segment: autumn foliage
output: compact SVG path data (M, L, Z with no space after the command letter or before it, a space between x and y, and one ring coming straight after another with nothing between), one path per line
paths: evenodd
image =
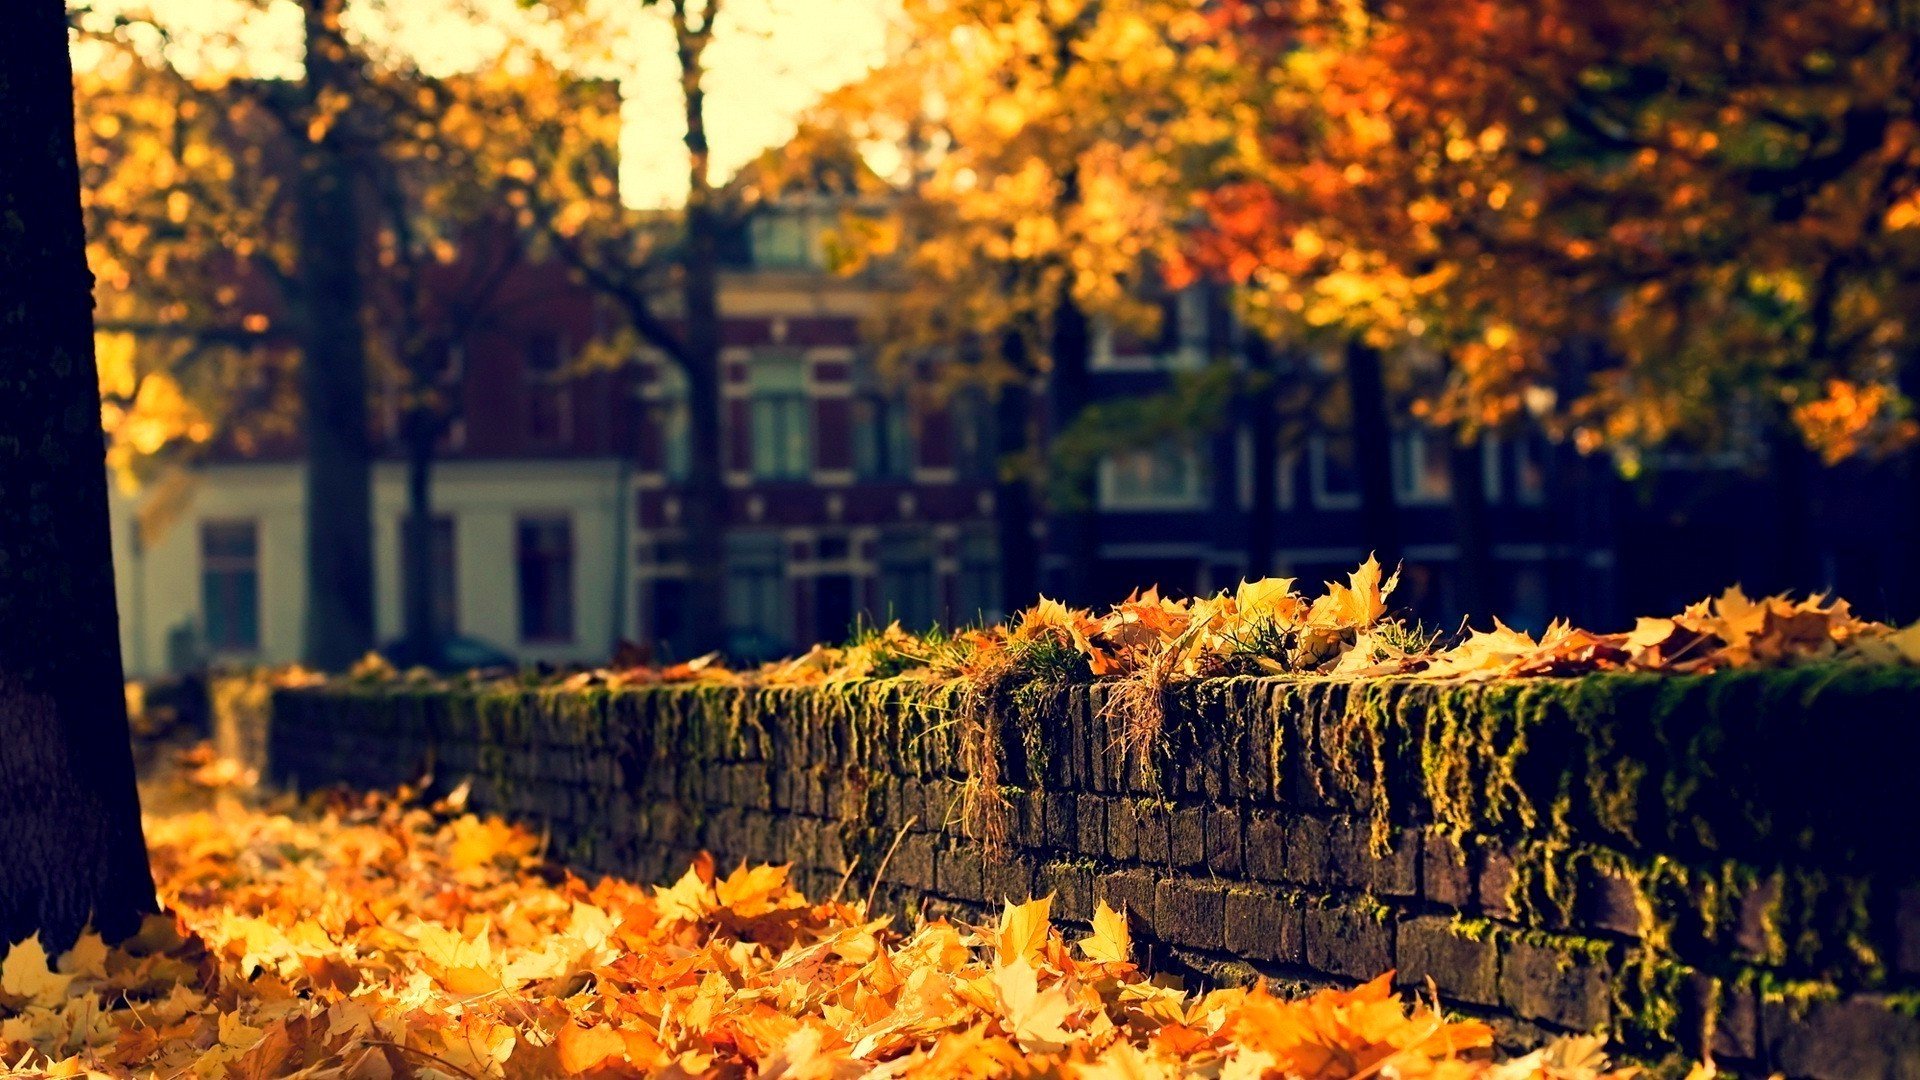
M793 889L782 866L741 867L724 873L704 858L672 886L650 888L611 878L592 885L544 861L533 833L447 804L423 805L405 794L254 809L233 800L152 816L146 825L168 915L116 949L89 935L51 966L35 938L14 947L0 967L0 1046L18 1074L194 1077L907 1076L1155 1077L1198 1072L1233 1077L1591 1077L1605 1075L1597 1039L1571 1038L1505 1063L1493 1061L1491 1029L1394 996L1387 978L1290 1000L1261 985L1194 994L1135 967L1125 914L1101 906L1087 935L1071 941L1050 923L1048 899L1008 905L997 926L904 925L849 899L808 900Z

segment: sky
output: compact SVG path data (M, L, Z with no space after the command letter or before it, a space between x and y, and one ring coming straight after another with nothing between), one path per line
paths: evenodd
M898 0L726 0L710 53L707 116L717 181L723 180L758 153L790 136L796 117L827 91L854 80L883 58L891 18ZM627 202L646 207L672 206L685 196L686 166L677 71L670 32L663 17L636 49L633 70L623 73L622 191ZM301 12L294 0L100 0L94 10L147 10L220 69L242 66L263 77L298 73ZM370 0L360 6L378 16L382 30L430 70L456 69L489 51L483 34L447 16L449 0ZM510 13L512 0L468 0L479 7L498 2Z

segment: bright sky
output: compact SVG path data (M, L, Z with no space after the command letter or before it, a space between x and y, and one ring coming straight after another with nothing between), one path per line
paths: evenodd
M766 148L790 136L796 117L825 92L857 78L884 56L889 21L898 8L897 0L726 0L710 55L706 117L719 181ZM662 16L623 80L622 194L634 205L666 207L684 197L686 166L677 71L670 30ZM240 54L256 75L296 73L300 54L300 8L291 0L97 0L95 10L151 10L162 24L211 54L212 65L231 69ZM490 51L482 33L446 17L448 0L367 0L357 6L391 29L381 32L430 69L457 68ZM512 18L512 0L468 0L476 8L499 7Z

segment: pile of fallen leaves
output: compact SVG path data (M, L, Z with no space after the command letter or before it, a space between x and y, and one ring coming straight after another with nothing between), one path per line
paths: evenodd
M1528 676L1574 676L1620 670L1683 673L1825 661L1920 665L1920 623L1902 628L1858 617L1845 601L1824 596L1751 598L1737 587L1664 618L1640 618L1631 631L1598 634L1557 620L1538 637L1494 621L1494 628L1448 635L1423 629L1392 611L1391 599L1397 580L1371 558L1342 583L1327 583L1323 593L1309 599L1290 577L1247 582L1212 596L1173 600L1153 590L1137 593L1100 614L1044 598L1005 625L957 631L910 632L897 623L861 634L845 646L816 645L803 655L743 672L729 669L717 654L664 667L635 658L566 677L576 685L705 682L804 685L872 678L975 679L1021 676L1073 679L1136 679L1155 686L1204 677L1251 674L1341 677L1404 676L1483 679Z
M117 948L88 935L51 965L36 939L14 946L0 965L0 1049L15 1075L211 1077L899 1076L1224 1077L1586 1078L1606 1075L1598 1039L1572 1038L1496 1064L1488 1028L1394 996L1387 979L1287 1000L1260 986L1195 994L1144 976L1132 963L1126 918L1102 906L1089 936L1070 942L1050 925L1048 900L1008 906L996 928L934 922L903 928L853 902L811 902L791 888L783 867L744 867L722 875L705 859L670 887L648 888L611 878L591 885L542 861L536 836L509 824L390 797L260 810L223 795L216 806L151 816L146 825L164 903L172 911Z

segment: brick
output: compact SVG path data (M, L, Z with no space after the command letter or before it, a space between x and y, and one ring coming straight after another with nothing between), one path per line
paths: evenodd
M1734 985L1725 980L1698 971L1689 973L1684 987L1682 1049L1695 1057L1709 1055L1718 1060L1756 1061L1760 1055L1758 998L1753 990Z
M924 890L934 886L934 868L935 854L933 837L928 834L910 834L902 837L886 865L885 876L887 880Z
M1503 943L1499 984L1501 1002L1523 1019L1538 1020L1572 1030L1594 1031L1608 1024L1610 1007L1609 982L1612 967L1604 960L1597 959L1573 945L1508 935Z
M1287 822L1283 818L1265 811L1256 811L1247 818L1244 854L1247 874L1255 880L1266 882L1279 882L1285 879Z
M1804 1008L1785 1001L1767 1001L1762 1007L1761 1029L1766 1035L1770 1062L1777 1071L1811 1080L1844 1080L1868 1077L1911 1079L1920 1076L1920 1019L1897 1009L1885 998L1874 995L1860 995L1846 1000L1818 1002Z
M1370 979L1390 969L1393 963L1393 924L1373 910L1349 903L1316 900L1309 902L1304 913L1306 960L1309 966L1320 971L1353 979Z
M1582 866L1577 896L1576 918L1582 927L1637 938L1644 936L1645 928L1639 890L1634 881L1623 873L1598 866L1589 861Z
M1775 873L1760 879L1741 891L1736 899L1733 926L1733 942L1737 956L1762 962L1777 962L1785 958L1775 956L1771 942L1779 935L1778 910L1783 884L1781 876Z
M972 844L945 848L937 852L935 863L935 880L938 891L948 897L968 901L980 901L984 896L984 872L982 859L978 848Z
M1389 896L1411 896L1416 891L1419 849L1410 830L1393 832L1389 837L1389 843L1385 851L1375 850L1371 823L1362 819L1344 818L1327 823L1327 883L1361 889Z
M1499 944L1485 923L1476 931L1462 926L1457 919L1445 916L1420 916L1402 921L1397 929L1395 951L1398 984L1421 988L1430 977L1442 996L1451 1001L1484 1006L1499 1005Z
M1107 827L1107 843L1105 852L1109 858L1121 862L1133 861L1137 855L1137 841L1139 822L1137 807L1131 799L1121 798L1110 798L1105 800Z
M1233 887L1226 893L1224 905L1224 943L1227 951L1244 958L1296 965L1305 963L1304 907L1295 899L1272 891Z
M992 905L1006 902L1021 903L1033 898L1035 891L1032 865L1021 857L1009 854L983 859L983 898Z
M1484 844L1477 854L1475 880L1475 902L1481 912L1498 919L1513 919L1518 913L1511 899L1519 881L1511 858L1504 850Z
M1470 871L1466 852L1456 839L1437 832L1427 832L1422 839L1420 862L1421 895L1431 902L1459 909L1469 908L1474 898L1474 878Z
M1043 837L1046 847L1067 851L1073 847L1077 838L1075 818L1078 799L1074 796L1063 793L1054 793L1047 796L1043 804Z
M1107 815L1105 801L1096 795L1080 795L1075 798L1075 838L1072 846L1077 853L1083 856L1098 858L1108 855Z
M1896 969L1904 974L1913 975L1920 974L1920 886L1910 886L1901 889L1897 895L1895 917L1895 930L1897 939L1894 962Z
M1035 875L1037 889L1055 896L1051 912L1056 919L1086 922L1091 919L1094 908L1094 872L1082 865L1058 863L1042 865Z
M1211 951L1223 949L1225 886L1214 883L1183 879L1165 879L1157 884L1154 912L1154 921L1160 937L1171 943Z
M1229 809L1218 809L1207 812L1205 825L1206 867L1210 872L1221 877L1238 878L1243 870L1241 818L1237 812Z
M1095 880L1095 896L1114 909L1131 916L1136 926L1151 922L1155 911L1157 888L1157 876L1145 871L1133 870L1102 875Z
M1139 862L1164 866L1170 864L1170 815L1160 806L1132 799L1131 804L1134 820L1134 838L1135 857Z
M1329 869L1330 823L1322 817L1302 816L1293 820L1287 834L1286 865L1283 871L1283 880L1303 885L1320 886L1328 883Z
M1206 811L1196 806L1174 809L1169 816L1170 841L1169 854L1171 863L1177 868L1191 870L1204 867L1207 855L1206 836Z

